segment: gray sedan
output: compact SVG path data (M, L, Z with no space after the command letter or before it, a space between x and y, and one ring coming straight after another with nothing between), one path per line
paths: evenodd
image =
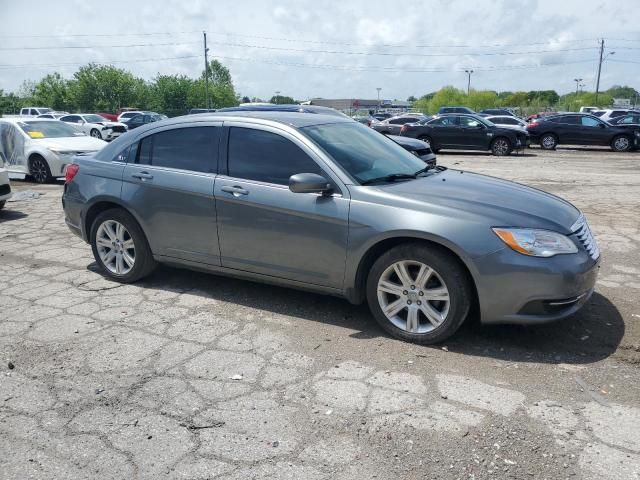
M389 139L354 121L333 116L277 112L235 112L168 119L144 126L120 137L94 156L80 157L68 168L63 201L67 226L91 245L95 260L106 276L118 282L134 282L150 274L158 262L345 297L352 303L367 301L373 316L388 333L405 340L424 344L442 341L454 333L473 310L484 323L539 323L568 317L586 303L594 289L600 254L584 215L570 203L544 192L502 180L461 171L430 167Z
M423 121L430 117L420 114L406 114L404 115L397 116L371 124L371 128L381 133L386 134L399 135L403 125Z

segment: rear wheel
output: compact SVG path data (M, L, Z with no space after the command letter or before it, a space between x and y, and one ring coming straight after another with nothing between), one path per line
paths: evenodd
M544 134L540 139L540 145L542 149L548 150L552 150L556 148L558 141L557 137L553 134L549 133L548 134Z
M632 146L632 142L630 138L624 135L619 135L614 138L611 145L612 150L618 152L625 152L630 150Z
M154 269L156 264L143 231L134 218L128 213L120 209L110 209L99 214L94 221L91 230L91 244L95 260L107 276L119 282L128 283L134 282L148 275Z
M50 182L52 179L51 173L47 162L42 156L38 155L34 155L29 162L29 172L31 176L36 183L44 184Z
M417 243L408 243L394 248L383 254L372 266L367 281L367 300L374 317L384 330L396 337L408 341L421 344L430 344L440 342L453 335L464 321L469 311L472 297L471 288L465 272L456 259L449 253L440 247Z
M491 150L492 154L498 156L502 156L509 155L513 149L511 142L507 138L503 137L499 137L494 139L491 145Z

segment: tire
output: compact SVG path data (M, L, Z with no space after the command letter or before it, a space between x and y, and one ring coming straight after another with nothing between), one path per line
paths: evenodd
M98 265L109 278L122 283L130 283L138 281L151 273L154 269L156 264L144 233L138 223L129 213L124 210L118 208L106 210L98 215L91 226L90 235L90 240L94 257ZM117 225L123 226L124 232L120 230Z
M5 201L0 201L0 209L1 211L4 207L6 203L6 199Z
M51 182L52 178L51 172L49 166L47 162L42 156L38 155L34 155L29 161L29 173L35 182L41 184L45 184Z
M550 133L545 133L547 134L543 134L540 138L540 146L542 149L549 150L554 150L556 147L558 143L558 139L557 138L554 134Z
M490 148L493 155L498 156L505 156L510 154L513 150L513 146L511 142L508 138L504 137L496 137L492 142Z
M471 284L465 271L456 258L442 247L423 243L406 243L393 248L380 256L373 265L368 275L366 289L368 305L375 319L386 332L399 339L423 345L442 342L457 331L468 315L473 297ZM397 272L406 272L407 282L401 282ZM428 268L432 269L430 274L421 277L427 281L420 281L420 273L429 272ZM384 312L383 307L387 309L389 316ZM410 320L410 311L415 312Z
M99 130L95 129L91 129L90 132L90 136L95 138L102 139L102 136Z
M439 148L435 148L432 138L428 136L422 136L418 138L418 139L428 143L430 144L431 148L434 153L438 153L440 149Z
M616 152L625 152L631 150L632 146L632 140L628 136L624 135L618 135L612 139L611 146L612 150Z

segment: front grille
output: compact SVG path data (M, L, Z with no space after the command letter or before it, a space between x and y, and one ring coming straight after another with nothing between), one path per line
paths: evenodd
M417 150L415 150L416 155L420 157L431 154L432 152L431 148L421 148Z
M2 184L4 185L0 185L0 196L3 196L7 194L11 193L11 189L9 184Z
M597 260L600 255L600 251L596 241L584 216L581 214L577 221L576 221L572 227L572 231L584 247L591 257L592 259Z
M118 125L116 126L112 126L111 128L113 132L118 132L122 133L126 132L126 128L123 126Z

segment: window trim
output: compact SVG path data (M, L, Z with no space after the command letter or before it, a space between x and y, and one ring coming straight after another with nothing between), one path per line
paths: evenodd
M353 180L344 181L334 169L334 165L317 146L301 134L296 132L293 128L289 131L288 129L262 123L258 123L235 121L224 121L223 137L220 142L219 161L223 162L223 167L219 169L219 174L229 179L235 179L239 181L253 183L266 186L274 186L283 189L289 190L288 185L277 184L258 180L230 176L228 168L229 148L229 140L231 127L247 128L269 132L283 137L291 141L297 146L314 161L335 187L332 196L338 196L343 197L348 190L345 185Z

